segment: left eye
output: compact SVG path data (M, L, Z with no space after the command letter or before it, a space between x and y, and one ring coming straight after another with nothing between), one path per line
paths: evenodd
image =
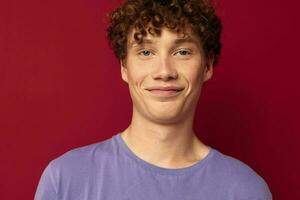
M151 52L147 50L144 50L138 53L141 55L146 56L150 56L151 54Z
M174 54L179 54L184 56L185 55L189 55L192 53L189 51L185 50L181 50L177 52Z

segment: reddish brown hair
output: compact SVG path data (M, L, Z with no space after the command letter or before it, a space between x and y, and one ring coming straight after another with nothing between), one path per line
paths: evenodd
M186 27L189 26L198 37L201 42L205 55L207 59L214 58L214 66L218 61L221 48L220 36L221 36L222 25L219 17L215 15L215 10L209 0L125 0L124 3L110 14L110 23L107 29L107 36L110 44L116 56L120 60L125 60L127 53L127 42L128 34L131 29L135 29L134 39L139 43L141 43L143 39L148 33L152 35L160 35L161 29L162 27L166 27L175 32L184 33Z

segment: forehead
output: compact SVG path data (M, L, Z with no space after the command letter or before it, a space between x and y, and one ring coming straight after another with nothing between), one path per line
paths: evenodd
M135 34L139 32L134 29L133 29L129 32L127 41L127 45L129 48L135 46L148 44L152 44L159 43L168 41L175 45L183 44L184 43L188 43L196 45L200 47L201 47L201 42L197 35L190 29L192 28L187 28L180 32L176 32L167 28L163 27L160 30L160 34L158 35L156 34L154 35L147 32L147 35L143 37L139 42L135 38Z

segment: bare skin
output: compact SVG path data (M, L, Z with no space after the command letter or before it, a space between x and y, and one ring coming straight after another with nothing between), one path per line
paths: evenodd
M208 147L203 144L194 134L191 136L184 135L187 137L181 139L181 137L175 138L173 133L167 134L162 129L157 132L153 132L153 137L146 137L139 134L136 136L129 135L134 132L132 132L130 126L126 130L121 133L122 138L130 149L140 158L147 162L160 167L176 169L177 168L182 168L191 166L200 161L209 153ZM161 136L159 132L163 132Z
M133 111L131 123L128 128L121 133L122 138L130 149L140 158L147 162L160 167L169 168L182 168L191 166L200 161L208 155L210 148L200 141L193 130L193 123L195 111L203 83L211 78L213 71L211 62L206 61L200 43L190 31L188 39L163 28L161 36L157 37L149 35L146 38L146 42L141 45L133 43L133 32L129 35L128 42L128 51L126 60L121 63L121 71L122 79L128 84L133 104Z

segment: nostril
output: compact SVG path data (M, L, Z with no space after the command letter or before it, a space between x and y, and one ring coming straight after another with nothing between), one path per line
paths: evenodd
M170 76L166 76L164 77L158 77L157 79L165 81L169 81L177 78Z
M152 75L153 79L158 80L162 80L167 81L175 79L179 78L178 77L178 76L177 72L173 71L175 72L161 72L155 73Z

